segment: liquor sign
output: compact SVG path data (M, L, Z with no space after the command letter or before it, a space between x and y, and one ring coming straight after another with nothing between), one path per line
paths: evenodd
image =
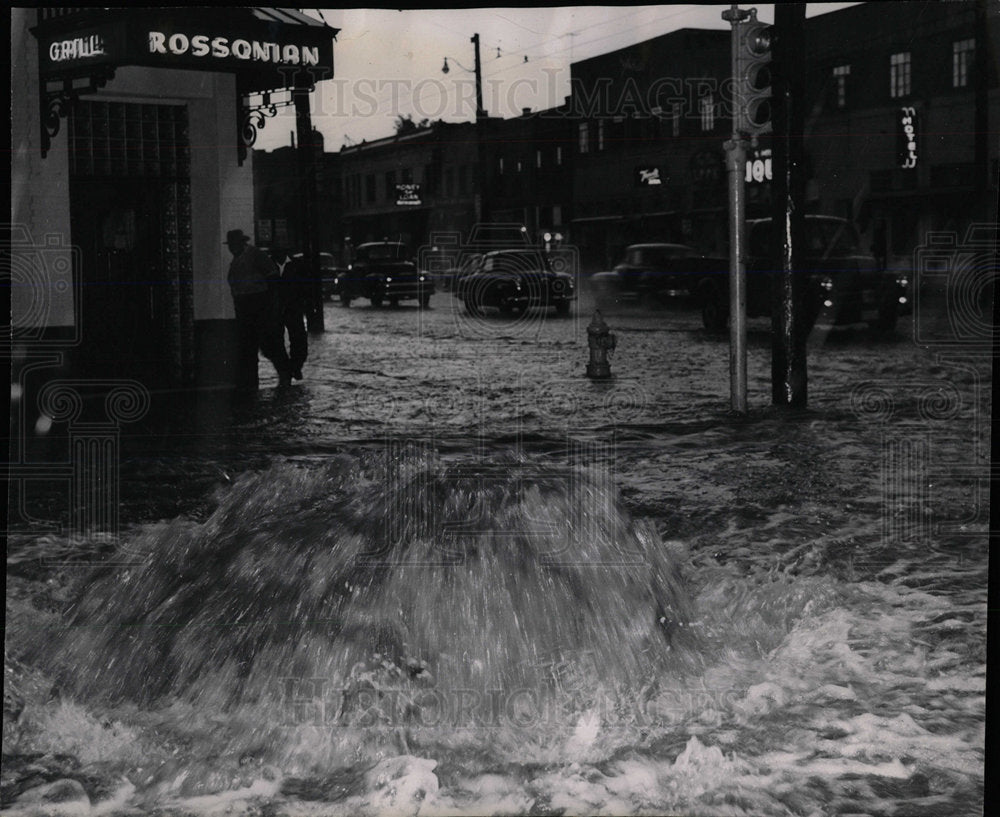
M756 149L753 156L747 159L745 181L747 184L760 183L767 181L771 181L773 177L771 148Z
M641 167L635 169L635 182L637 186L657 186L662 184L665 173L662 173L660 167Z
M918 153L918 114L913 106L907 106L900 109L898 117L897 130L897 150L899 167L903 169L913 169L917 167Z
M422 204L420 193L420 183L402 183L395 185L396 193L396 204L400 206L417 206Z

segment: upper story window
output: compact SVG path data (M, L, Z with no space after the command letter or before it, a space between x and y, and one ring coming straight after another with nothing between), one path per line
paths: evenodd
M542 154L542 150L536 148L536 153L535 157L536 161L536 168L541 168L543 161Z
M707 94L699 99L699 108L701 123L701 130L704 132L713 131L715 124L715 108L712 94Z
M673 103L671 106L671 131L673 137L679 137L680 133L682 110L681 104L677 103Z
M589 122L583 122L578 124L578 139L579 151L581 154L585 154L589 152Z
M365 176L366 186L366 203L374 203L376 200L376 178L374 174L369 174Z
M605 124L603 119L599 119L597 123L597 151L603 151L605 147Z
M908 96L911 92L911 52L901 52L890 55L890 97L897 98Z
M974 38L953 42L953 87L958 88L968 87L970 70L973 64L975 45Z
M562 146L556 146L556 165L562 165L562 158L563 160L562 151Z
M836 101L837 108L846 108L846 102L847 78L850 74L850 65L841 65L833 68L833 76L835 85Z
M385 178L386 200L393 200L396 195L395 171L387 171L385 174Z

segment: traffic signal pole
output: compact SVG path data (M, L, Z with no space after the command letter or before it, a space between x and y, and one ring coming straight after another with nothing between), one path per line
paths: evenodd
M306 316L308 332L321 333L325 331L319 250L318 197L316 186L316 158L309 103L310 87L298 84L292 89L297 128L297 148L300 214L303 244L302 249L304 259L309 269L309 295Z
M731 138L725 143L729 210L729 281L731 410L738 413L747 413L746 274L743 249L745 237L745 198L744 175L747 151L741 128L743 117L743 91L740 78L743 23L750 15L750 11L740 10L735 2L730 9L722 13L722 18L730 22L732 27L731 46L731 70L734 81L734 90Z
M805 74L805 3L780 3L775 5L775 21L773 105L774 135L773 143L772 220L774 227L775 254L778 258L775 277L772 329L772 404L793 407L805 407L807 402L807 341L809 329L806 316L806 270L801 267L804 239L804 127L805 123L803 78Z

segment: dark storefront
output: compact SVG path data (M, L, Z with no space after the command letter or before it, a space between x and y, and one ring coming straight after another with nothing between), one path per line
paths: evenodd
M218 283L227 261L219 249L224 230L237 225L253 229L252 209L247 215L240 190L250 147L273 105L291 104L293 92L309 93L317 81L332 77L334 30L297 12L279 9L143 9L41 9L32 33L37 37L40 152L54 169L64 161L68 177L69 233L77 252L74 272L82 332L71 362L82 376L132 377L151 387L228 379L217 352L200 348L224 340L217 325L228 320L232 309ZM200 87L219 82L218 75L232 76L232 98L220 100ZM194 195L191 178L208 163L218 183L206 197L202 178ZM217 160L206 158L206 138L219 155ZM225 198L227 190L238 192L235 208ZM232 110L227 126L219 111ZM197 126L200 139L195 145L191 129Z

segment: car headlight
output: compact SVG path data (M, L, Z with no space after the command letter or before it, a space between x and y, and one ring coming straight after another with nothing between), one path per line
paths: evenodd
M349 264L347 268L349 272L350 271L353 270L353 264Z
M391 276L386 276L385 278L385 282L388 283L392 282L392 280L393 280Z
M828 292L833 289L833 282L831 278L827 277L822 279L820 283L820 287L824 290Z
M897 284L901 287L907 287L909 283L908 278L901 276L897 278Z
M426 280L424 275L420 275L419 277L419 281L422 282L423 282Z

